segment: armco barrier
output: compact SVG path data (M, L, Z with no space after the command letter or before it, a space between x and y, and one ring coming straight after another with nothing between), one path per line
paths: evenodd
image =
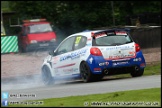
M18 40L17 36L1 36L1 54L4 53L18 52Z

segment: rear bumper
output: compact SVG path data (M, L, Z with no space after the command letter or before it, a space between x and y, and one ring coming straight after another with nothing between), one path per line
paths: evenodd
M88 59L87 60L88 63L90 67L92 73L95 74L102 74L102 73L105 69L110 70L113 72L110 74L115 74L130 73L131 69L135 67L136 66L137 66L141 69L144 69L146 66L145 60L143 56L142 52L138 52L135 58L129 58L114 60L106 60L101 56L96 56L90 55ZM93 58L93 61L91 62L90 63L90 58Z

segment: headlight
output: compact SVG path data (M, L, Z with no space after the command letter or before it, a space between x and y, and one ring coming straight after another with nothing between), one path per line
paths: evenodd
M44 62L50 62L52 60L52 56L49 55L46 57L45 58L43 61Z
M37 43L37 41L35 40L31 40L30 43Z
M49 56L48 59L48 61L51 61L52 60L52 56Z

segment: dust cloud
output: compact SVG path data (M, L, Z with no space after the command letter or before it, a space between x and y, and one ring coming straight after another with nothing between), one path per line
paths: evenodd
M6 77L8 78L1 77L1 90L10 90L21 89L25 89L41 87L45 87L45 86L42 80L41 75L41 66L43 62L43 60L48 54L51 48L47 49L42 49L40 48L26 53L22 53L11 55L4 55L3 61L1 61L2 65L1 64L2 69L2 72L7 73L14 73L13 77ZM62 40L66 37L63 33L59 32L59 34L57 31L58 43L57 41L57 46L59 45ZM60 79L62 80L57 80L53 86L56 84L66 83L72 80L67 79L69 80ZM28 74L30 75L23 74L25 75L19 75L19 73L32 73L30 72L34 72L34 74ZM35 72L36 71L38 72Z

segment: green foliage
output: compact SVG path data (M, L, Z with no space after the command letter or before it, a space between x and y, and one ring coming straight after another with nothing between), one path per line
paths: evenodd
M22 19L39 18L37 17L45 18L51 22L58 28L62 31L64 31L67 35L87 29L89 29L101 27L105 27L112 26L113 24L113 20L112 7L111 3L113 3L113 7L115 20L115 24L118 25L125 25L125 17L129 15L140 14L138 13L149 12L161 12L161 1L132 1L94 1L96 2L88 1L85 2L81 1L9 1L9 5L11 9L11 10L16 11L17 15L18 16Z
M1 1L1 11L6 12L11 11L9 7L9 3L6 1Z

